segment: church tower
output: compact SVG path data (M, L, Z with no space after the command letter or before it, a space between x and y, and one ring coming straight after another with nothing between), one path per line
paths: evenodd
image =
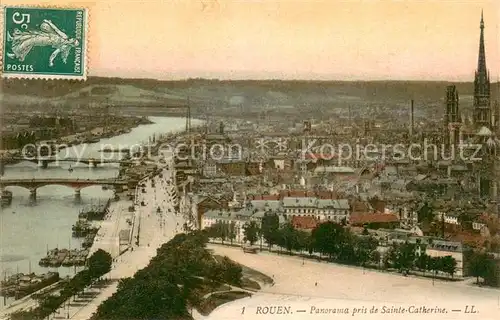
M455 86L451 85L446 87L446 91L445 106L446 106L444 119L445 133L445 144L449 147L453 146L457 147L460 143L460 135L461 119L459 111L459 96Z
M488 72L486 66L485 48L484 39L484 25L483 14L481 11L480 32L478 63L477 69L475 73L474 86L474 102L473 106L474 112L474 123L477 128L484 126L490 128L492 119L491 117L490 96L490 81Z

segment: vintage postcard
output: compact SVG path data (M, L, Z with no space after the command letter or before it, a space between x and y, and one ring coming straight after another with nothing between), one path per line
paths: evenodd
M370 0L147 0L1 0L0 17L0 320L72 319L77 320L371 319L427 319L500 320L500 1Z

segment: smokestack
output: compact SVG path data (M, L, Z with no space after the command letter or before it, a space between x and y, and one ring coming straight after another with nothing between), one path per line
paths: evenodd
M414 101L412 98L410 108L410 116L409 133L410 137L414 136L413 135L414 129Z

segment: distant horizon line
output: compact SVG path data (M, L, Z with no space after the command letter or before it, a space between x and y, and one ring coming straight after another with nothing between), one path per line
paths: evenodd
M241 82L248 81L246 82L271 81L294 82L369 82L407 82L422 83L426 82L445 83L474 83L474 80L461 80L429 79L418 80L414 79L347 79L343 80L337 79L324 79L302 78L231 78L189 77L174 79L164 79L149 77L138 77L116 76L90 75L86 78L120 79L135 80L148 80L162 82L172 82L195 81L214 81L225 82L236 81ZM500 84L500 79L490 82L490 84Z

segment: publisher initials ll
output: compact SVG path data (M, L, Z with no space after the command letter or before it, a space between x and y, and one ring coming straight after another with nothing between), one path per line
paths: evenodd
M465 308L464 313L469 314L477 313L477 310L474 309L474 305L468 306L470 305L466 305Z

